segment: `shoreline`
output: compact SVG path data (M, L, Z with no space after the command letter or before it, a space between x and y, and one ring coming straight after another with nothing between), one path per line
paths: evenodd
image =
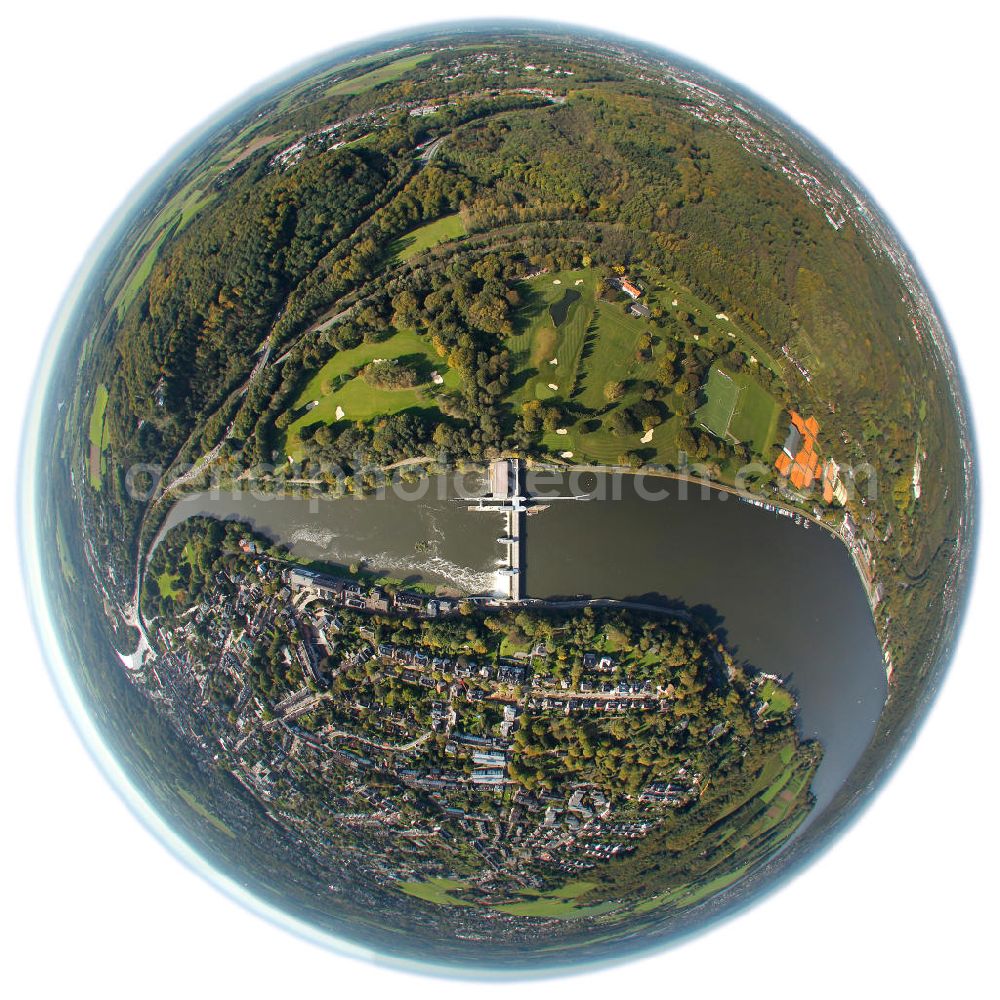
M780 499L764 499L762 494L721 482L656 466L647 466L636 469L627 466L560 462L552 459L522 458L527 471L560 474L582 473L603 476L653 477L699 487L705 499L705 490L730 495L759 509L796 517L821 528L841 542L847 550L864 590L883 657L888 684L886 701L891 697L894 668L888 653L888 641L880 635L875 614L877 602L856 546L852 546L837 527ZM333 500L349 498L360 499L371 498L393 481L392 473L401 468L414 469L423 477L459 472L466 474L487 470L484 465L459 463L443 467L448 471L432 472L429 467L439 462L435 456L412 456L377 468L378 473L389 473L380 488L370 492L339 491L321 494L313 499ZM130 624L138 621L145 625L140 608L142 582L149 559L165 533L165 522L160 527L145 550L140 552L136 561L142 570L136 581L135 595ZM271 488L277 481L268 482L257 479L253 489L273 497L280 497L284 490ZM231 489L235 492L246 481L247 472L229 479L229 488L216 484L208 489ZM508 604L537 605L544 602L540 599L527 597L516 601L502 602ZM202 491L194 490L176 497L170 509L190 496ZM283 485L319 485L311 481L284 480ZM162 492L146 511L151 512L166 496ZM613 599L593 597L580 600L587 603ZM472 594L465 596L478 600L487 600ZM538 500L544 504L545 497L539 495ZM140 635L146 630L139 625ZM206 466L200 473L209 471Z

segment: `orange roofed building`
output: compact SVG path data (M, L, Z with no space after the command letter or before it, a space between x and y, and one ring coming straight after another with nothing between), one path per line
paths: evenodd
M819 425L814 416L804 420L796 411L790 411L791 425L781 452L774 465L780 475L788 478L791 484L797 489L808 489L820 475L820 459L816 449L816 440L819 430Z

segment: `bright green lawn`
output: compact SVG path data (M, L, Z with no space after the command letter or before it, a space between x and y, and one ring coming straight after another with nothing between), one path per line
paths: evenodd
M466 229L459 214L455 213L438 219L401 236L392 242L389 247L389 254L397 260L405 261L438 244L466 235Z
M286 431L285 452L295 458L301 449L298 432L303 427L319 423L336 422L338 406L343 409L343 421L363 421L431 404L427 393L437 388L429 380L431 371L436 370L445 379L441 389L457 389L460 377L435 352L429 340L412 330L402 330L379 342L366 342L355 348L339 352L312 376L291 409L298 415ZM359 373L339 386L337 380L377 358L399 358L418 370L429 381L418 388L386 390L370 386ZM335 383L332 391L326 394L322 392L324 383ZM319 405L305 409L314 400Z
M635 354L639 339L644 332L653 332L654 328L648 322L629 315L619 303L602 301L597 303L596 324L587 345L579 402L591 410L601 410L605 405L604 388L608 382L622 381L627 383L629 379L642 376L648 368L647 364L637 360Z
M713 365L705 390L708 401L695 412L695 420L719 438L749 443L757 455L768 455L780 414L780 407L773 397L745 372L733 374Z
M757 455L768 456L775 436L781 408L775 399L749 375L742 373L737 379L743 381L743 389L736 412L730 425L730 431L738 440L748 442Z
M717 437L724 439L730 439L730 425L733 413L739 399L742 387L732 373L724 371L713 365L704 391L707 397L706 403L696 411L695 420Z
M515 334L507 342L512 355L512 400L516 406L531 399L551 400L556 403L570 399L575 389L586 336L594 314L597 275L589 268L541 275L517 286L523 299L514 316ZM559 303L564 300L567 293L578 295L569 306L557 328L553 318L553 306L559 314ZM550 383L559 386L556 390L549 389Z
M168 598L176 600L178 596L182 594L182 590L176 586L180 578L178 574L173 574L168 571L164 571L157 578L158 589L161 597Z
M786 714L795 707L794 699L787 689L768 679L760 688L758 696L769 704L765 716L778 716Z

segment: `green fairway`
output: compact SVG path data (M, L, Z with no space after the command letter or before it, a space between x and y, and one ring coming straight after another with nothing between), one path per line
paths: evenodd
M627 382L633 378L643 376L649 365L636 359L636 350L641 334L652 329L651 324L627 314L619 303L597 302L596 322L585 353L579 400L587 409L600 410L607 404L604 394L604 386L613 381Z
M394 334L384 341L364 343L355 348L339 352L311 377L290 410L298 416L289 426L286 433L285 452L296 459L301 449L298 433L301 428L320 423L332 423L338 420L363 421L418 407L432 407L431 393L438 388L431 381L431 372L437 370L444 380L441 389L458 389L459 378L435 352L429 341L412 330L404 330ZM358 372L365 365L376 358L399 359L417 371L425 381L415 388L382 389L368 384ZM337 417L338 408L344 412Z
M416 55L408 56L395 60L361 75L345 80L338 81L326 89L325 96L348 95L362 93L378 85L398 78L404 73L432 57L426 53L421 53Z
M760 340L724 314L717 313L715 309L673 278L659 275L647 285L647 304L658 302L665 311L675 314L689 313L706 332L699 338L702 345L717 350L727 340L735 340L741 349L774 372L778 377L783 377L784 365L761 344Z
M191 180L172 196L146 228L141 239L137 240L134 249L119 265L108 287L112 287L121 282L113 302L117 315L121 319L146 282L159 257L166 239L180 233L194 218L215 201L219 193L210 189L208 180L200 182L197 178ZM213 160L213 170L210 180L222 169L221 164Z
M455 213L440 218L399 237L391 243L388 249L390 257L404 262L428 249L441 243L466 235L466 229L459 214Z
M588 268L538 276L517 286L522 300L514 316L515 334L507 340L512 356L512 401L517 405L531 399L569 401L576 389L585 340L594 315L597 275Z
M157 577L157 584L161 597L168 597L175 601L184 592L176 586L179 579L179 574L172 574L166 571Z

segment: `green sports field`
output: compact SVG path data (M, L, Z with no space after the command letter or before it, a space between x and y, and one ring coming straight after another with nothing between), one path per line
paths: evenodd
M731 374L716 366L711 369L705 389L706 403L695 412L695 421L717 437L737 443L747 442L758 455L766 455L775 434L780 408L774 398L746 373Z

